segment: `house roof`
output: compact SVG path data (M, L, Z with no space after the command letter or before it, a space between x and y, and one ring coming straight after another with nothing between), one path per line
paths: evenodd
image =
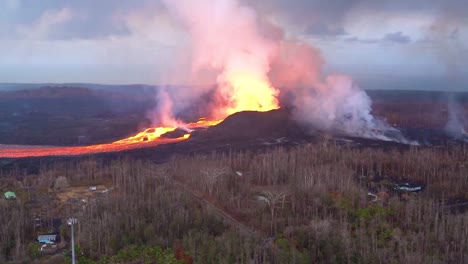
M4 193L5 198L7 199L16 198L16 194L15 193L11 191L8 191Z
M39 235L37 239L37 240L41 242L42 241L55 241L57 238L57 234L46 234L44 235Z

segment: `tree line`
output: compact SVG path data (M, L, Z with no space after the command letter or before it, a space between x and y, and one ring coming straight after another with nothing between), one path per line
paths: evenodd
M261 152L239 151L175 157L165 164L155 164L149 161L125 159L107 161L90 159L70 161L43 166L37 175L25 175L20 171L4 172L0 182L2 188L15 189L20 197L17 202L0 203L0 262L15 260L47 261L33 251L34 229L33 216L39 205L44 211L48 204L37 205L34 200L42 191L53 195L60 190L51 190L59 177L65 177L71 187L103 184L111 188L108 192L98 194L84 205L68 204L58 211L50 210L49 214L65 218L73 215L79 219L76 236L80 256L88 260L97 261L104 256L114 256L136 247L171 249L178 258L186 263L376 263L392 261L396 263L462 263L468 261L468 214L464 212L453 212L450 201L468 201L468 171L467 148L463 146L440 149L415 147L408 150L385 150L339 146L326 141L292 148L279 148ZM205 200L272 241L279 253L273 251L263 239L238 233L228 224L195 201L191 195L182 189L181 184L196 193ZM420 194L395 190L396 184L405 180L426 187ZM66 241L69 237L68 227L60 230Z

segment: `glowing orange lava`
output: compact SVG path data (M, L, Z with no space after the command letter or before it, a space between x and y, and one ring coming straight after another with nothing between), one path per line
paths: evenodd
M57 147L53 146L37 146L15 145L0 145L0 158L15 158L34 157L57 156L75 156L111 152L115 152L146 147L152 147L160 145L178 142L186 139L185 136L180 138L162 138L152 141L125 143L113 143L101 144L86 146Z
M177 128L169 127L157 127L155 128L149 128L141 132L134 136L133 136L113 142L113 144L128 144L141 142L148 141L155 141L155 140L160 138L163 134L174 131Z
M253 75L242 73L244 74L233 74L227 77L229 83L228 88L225 88L220 91L221 96L229 97L229 102L225 105L212 110L212 116L218 117L214 120L208 120L204 118L200 118L197 122L183 124L174 119L168 118L171 125L178 124L177 127L170 127L166 126L149 128L133 136L110 143L85 146L58 147L48 146L29 146L7 145L0 145L0 158L16 158L31 157L54 156L71 156L120 151L145 147L150 147L187 140L190 136L190 133L195 130L204 129L217 125L221 122L229 115L237 112L249 110L254 111L268 111L279 107L277 98L278 92L275 88L271 86L268 80L258 79ZM172 132L176 133L176 128L186 132L182 136L175 138L164 137L164 134Z
M190 136L190 132L196 129L201 129L216 125L223 120L217 120L213 121L202 118L196 122L187 124L183 130L187 131L182 137L174 138L160 137L167 133L175 131L178 128L170 127L163 127L149 128L133 136L110 143L85 146L72 146L68 147L56 146L37 146L15 145L0 145L0 158L16 158L33 157L56 156L75 156L99 153L115 152L146 147L152 147L160 145L179 142L188 139Z
M131 144L145 142L151 142L161 140L161 136L167 133L175 131L178 127L155 127L153 128L149 128L133 136L113 142L113 144ZM217 125L224 120L207 120L204 118L200 118L197 122L189 123L178 128L186 132L182 137L176 138L180 140L187 139L190 137L190 132L196 129L208 128L208 127Z
M267 79L262 79L255 75L247 73L233 73L228 75L227 77L229 85L220 91L222 97L229 98L228 105L214 110L214 115L220 119L222 119L234 113L242 111L258 111L262 112L280 108L277 98L279 91L271 85Z
M196 122L187 124L187 127L190 129L203 128L207 128L211 126L214 126L222 122L224 120L206 120L205 118L201 118Z

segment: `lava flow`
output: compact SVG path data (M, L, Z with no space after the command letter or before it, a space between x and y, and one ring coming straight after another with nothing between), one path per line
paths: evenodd
M183 136L175 138L164 137L164 134L175 131L178 128L172 127L161 127L149 128L133 136L110 143L99 144L86 146L39 146L17 145L0 145L0 158L16 158L33 157L56 156L74 156L99 153L114 152L145 147L152 147L164 144L179 142L188 139L190 136L190 132L197 129L205 129L221 122L223 120L218 120L212 121L201 118L199 121L187 124L184 128L179 128L187 132Z
M101 144L86 146L57 147L53 146L36 146L14 145L0 145L0 158L18 158L33 157L56 156L74 156L90 154L110 152L116 152L125 150L158 145L177 142L182 140L185 138L177 138L173 139L169 138L161 138L155 141L151 141L128 143L113 143Z
M234 0L222 1L213 0L200 3L196 1L168 1L162 1L171 11L173 16L185 26L191 38L193 49L192 60L194 73L205 67L216 72L217 87L213 97L214 101L207 113L213 120L201 119L197 122L188 124L176 119L173 102L177 102L177 91L166 92L164 89L159 91L157 106L153 120L158 127L148 128L134 136L106 144L66 147L0 146L0 157L62 156L90 154L94 153L111 152L184 141L188 139L192 131L206 128L216 125L230 115L242 111L267 111L279 108L278 98L280 91L274 87L269 77L272 60L278 55L279 40L267 37L261 34L262 29L255 18L255 11L241 5ZM195 94L201 95L192 87L182 98L188 99L186 95ZM215 23L207 17L217 17ZM226 36L225 32L234 32Z
M212 126L219 124L222 120L207 120L204 118L200 118L197 122L189 123L181 127L159 127L149 128L133 136L113 142L112 144L132 144L146 142L159 142L168 138L162 137L164 134L172 132L179 128L186 132L182 137L174 138L172 139L178 141L183 140L189 138L192 131L196 129L205 129Z
M152 147L164 144L179 142L188 139L194 130L202 130L218 124L223 121L225 117L236 112L249 110L258 111L267 111L278 108L278 103L275 98L276 90L270 86L268 82L260 78L255 82L251 77L247 83L251 86L246 86L246 82L243 77L239 80L231 82L233 89L232 94L223 94L224 97L230 98L231 103L212 110L214 116L223 117L213 120L201 118L196 122L186 124L169 116L165 118L171 126L165 126L148 128L133 136L110 143L85 146L67 146L63 147L47 146L2 145L0 145L0 158L17 158L32 157L55 156L74 156L99 153L114 152L145 147ZM181 136L174 138L169 136L170 133ZM246 89L250 87L253 89Z

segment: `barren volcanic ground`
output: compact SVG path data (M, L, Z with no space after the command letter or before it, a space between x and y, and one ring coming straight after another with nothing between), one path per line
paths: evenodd
M218 125L205 130L194 131L188 140L175 140L181 132L177 131L165 135L166 139L159 142L144 142L132 145L112 145L108 143L134 134L150 123L144 116L154 104L149 98L155 91L135 88L132 96L124 96L127 92L64 87L45 87L31 91L15 91L3 92L1 99L0 142L0 164L2 168L23 165L40 160L53 160L60 156L65 159L76 154L75 150L81 150L77 155L99 155L111 158L124 156L147 158L158 161L164 161L174 154L185 154L243 149L261 149L279 146L294 146L325 138L339 143L361 147L398 148L409 148L403 144L351 137L304 129L291 118L291 110L287 108L265 112L241 112L230 116ZM461 143L450 138L443 130L448 118L447 101L449 94L438 92L406 91L372 91L368 93L374 101L373 110L375 115L401 130L408 139L415 140L425 145L444 145ZM468 108L468 95L460 93L455 95L466 112ZM28 153L38 153L37 147L23 145L66 145L66 147L47 147L38 155L28 155ZM21 161L4 157L14 157L15 153L20 153ZM36 159L28 156L48 156L48 152L53 157Z

